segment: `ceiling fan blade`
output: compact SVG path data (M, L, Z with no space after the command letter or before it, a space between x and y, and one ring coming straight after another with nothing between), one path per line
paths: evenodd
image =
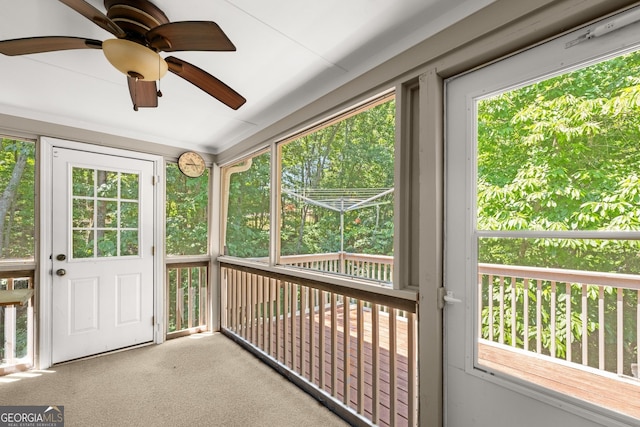
M203 70L189 63L171 56L164 59L168 65L169 72L170 71L186 80L233 109L236 110L246 102L246 99L224 83Z
M123 38L127 35L119 26L99 10L90 4L83 0L58 0L73 9L107 31L119 38Z
M128 76L128 85L131 98L135 111L142 107L158 107L158 93L155 81L144 81Z
M219 26L215 23L210 21L181 21L164 24L151 29L147 32L146 37L151 47L157 50L169 52L180 51L235 51L236 48Z
M57 51L76 49L86 49L90 48L97 49L101 49L102 45L102 41L75 37L51 36L53 37L34 37L8 40L0 41L0 53L11 56Z

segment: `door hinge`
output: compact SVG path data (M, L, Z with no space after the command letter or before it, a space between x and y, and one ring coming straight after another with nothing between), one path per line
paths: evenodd
M151 255L154 256L155 256L155 246L152 246L151 251Z
M152 178L152 185L154 185L155 186L158 180L158 177L155 175L153 175Z
M437 299L438 297L438 308L442 309L447 304L454 304L464 302L460 299L456 298L453 291L449 291L444 287L440 287L437 292L438 292Z
M155 326L155 316L152 316L152 326Z

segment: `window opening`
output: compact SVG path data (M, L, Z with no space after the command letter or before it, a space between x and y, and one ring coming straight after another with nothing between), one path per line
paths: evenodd
M392 94L380 97L292 137L278 145L280 177L279 218L279 264L321 271L325 273L337 274L389 284L393 276L394 194L395 100Z
M170 256L205 255L209 253L208 247L209 185L209 168L202 175L196 178L188 177L181 173L176 163L167 163L166 168L166 254Z
M270 152L261 152L226 167L222 171L223 188L225 192L223 196L222 218L225 222L222 239L224 243L223 254L237 257L246 258L261 262L268 262L270 238L270 214L271 196L270 183L271 167Z

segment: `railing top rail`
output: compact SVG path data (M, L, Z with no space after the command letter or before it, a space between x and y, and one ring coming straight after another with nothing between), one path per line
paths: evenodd
M320 261L334 260L338 260L340 255L339 253L321 253L317 254L309 254L289 255L285 255L280 257L281 263L301 262Z
M35 270L14 270L8 271L0 270L0 279L29 279L30 281L34 281Z
M373 261L388 264L393 264L393 256L379 255L366 254L350 253L344 253L344 258L347 260L370 261L369 262Z
M491 274L499 276L544 280L568 283L608 286L632 289L640 289L640 275L587 271L553 268L518 266L478 263L478 272L484 274Z
M353 260L374 262L378 262L388 264L393 264L393 256L379 255L365 254L342 252L334 252L332 253L302 254L296 255L285 255L280 257L280 262L283 264L298 262L329 261L334 260L338 260L342 257L346 260ZM265 258L261 260L267 261L267 259Z
M211 260L211 255L198 255L196 256L170 256L165 258L165 263L167 266L180 264L184 265L191 264L200 266L201 265L207 265Z
M245 272L251 274L255 274L286 282L299 284L311 288L334 293L370 302L413 313L417 313L417 293L414 300L391 295L325 282L311 278L287 274L266 269L262 269L257 266L253 267L220 261L220 267Z

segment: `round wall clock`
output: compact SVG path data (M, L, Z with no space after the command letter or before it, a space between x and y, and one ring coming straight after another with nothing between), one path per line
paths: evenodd
M181 172L185 175L193 178L201 176L204 172L206 168L205 162L202 156L197 153L192 151L182 153L178 159L178 166Z

